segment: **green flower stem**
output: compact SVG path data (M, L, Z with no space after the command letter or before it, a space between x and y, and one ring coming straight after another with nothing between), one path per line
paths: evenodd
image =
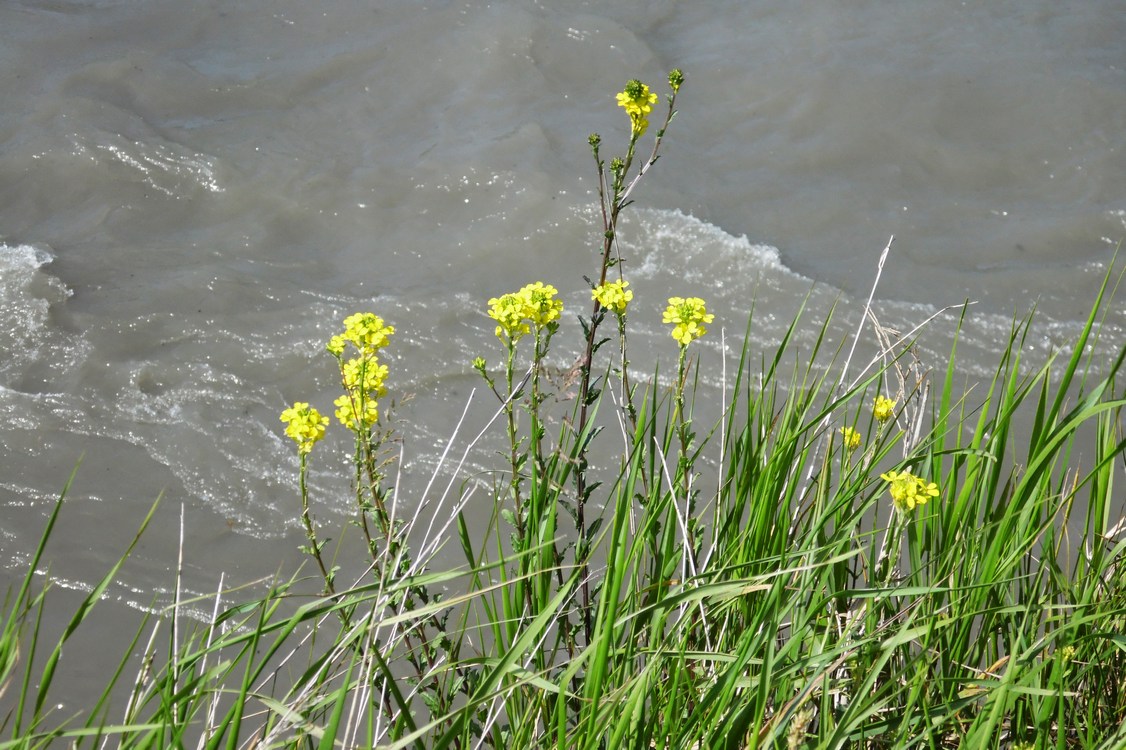
M679 444L679 452L675 479L677 493L686 499L687 518L694 519L695 511L690 478L693 469L689 453L691 446L690 421L685 412L684 390L688 373L687 344L680 344L675 386L674 420ZM694 541L691 524L686 529L686 546L694 558L696 546Z
M516 348L514 343L509 340L505 372L506 393L504 406L510 450L511 492L513 499L518 538L522 546L527 543L523 516L524 510L521 495L521 479L519 455L519 443L517 431L514 398L514 377Z
M633 387L630 381L628 372L629 364L627 349L626 323L624 314L617 316L619 340L620 365L621 369L620 377L622 388L622 400L625 406L631 427L636 433L637 423L637 412L633 400Z
M320 548L315 531L309 508L307 484L307 452L300 452L300 459L299 483L302 505L302 512L301 516L309 546L309 550L316 562L325 584L325 595L336 595L332 576L325 565L320 552Z
M894 507L891 512L891 516L876 564L875 578L885 590L890 588L894 574L900 555L902 540L908 522L907 515Z
M534 331L534 355L531 379L531 393L529 409L531 425L531 446L533 465L532 476L534 481L539 477L542 466L542 425L539 414L539 410L542 399L540 391L540 375L543 359L546 354L550 333L545 337L541 328L537 326Z
M353 461L355 471L354 484L361 528L363 532L369 553L374 550L374 544L369 525L363 494L363 460L362 447L358 436L357 436Z
M368 492L371 498L370 507L374 509L382 533L388 542L392 542L393 531L382 488L382 476L376 466L378 445L373 440L371 430L374 428L366 428L366 434L357 434L357 439L361 442L363 457L363 467L367 476Z

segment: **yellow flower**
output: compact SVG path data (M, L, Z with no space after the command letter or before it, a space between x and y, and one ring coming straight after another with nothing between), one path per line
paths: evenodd
M535 328L541 328L558 319L563 308L562 301L554 299L558 289L550 285L546 285L541 282L536 282L525 286L518 294L523 298L525 307L525 315Z
M524 335L530 333L532 326L539 330L559 319L563 306L562 301L554 299L558 289L540 282L527 285L517 292L508 294L489 300L490 309L488 315L498 323L495 332L496 336L511 345Z
M371 354L389 344L389 336L394 333L395 329L385 324L382 318L372 313L355 313L344 320L345 332L340 338L353 344L362 352ZM329 350L336 354L333 347L341 346L335 337L329 342Z
M940 494L937 485L926 481L906 471L900 472L890 471L881 475L882 479L889 483L889 491L896 507L904 512L912 510L917 506L923 505L932 497L936 497Z
M617 95L618 106L623 107L631 120L631 137L636 138L643 135L648 126L648 114L652 112L653 105L658 102L658 95L650 91L648 86L633 78L626 85L625 89Z
M285 434L297 443L300 454L308 454L312 449L313 445L324 437L326 427L329 421L328 417L323 416L306 402L295 402L293 406L283 411L280 418L286 425Z
M341 369L345 388L352 392L361 392L373 400L386 394L384 383L389 371L387 366L379 363L374 356L349 360L344 363Z
M494 334L503 341L513 344L530 331L529 327L524 321L524 306L522 297L517 293L510 293L497 298L493 298L489 300L490 309L488 315L498 323Z
M859 432L853 428L848 426L840 428L840 432L843 437L844 444L849 451L855 451L861 444L862 439Z
M640 138L647 130L649 123L648 119L642 116L638 116L631 112L630 114L631 120L631 138Z
M327 351L335 357L340 357L343 353L347 343L343 336L339 335L333 335L326 346Z
M873 408L873 414L877 421L881 423L885 422L892 418L896 403L895 401L881 395L876 397Z
M637 113L641 115L647 115L652 112L652 106L658 102L658 95L651 92L648 86L636 79L631 79L626 85L623 91L617 94L617 103L629 113Z
M592 289L592 299L597 301L604 307L613 311L616 315L621 316L625 314L628 304L633 298L633 291L627 289L629 281L613 281L607 282Z
M368 397L361 393L354 395L350 394L341 396L333 402L336 407L335 415L342 425L353 431L358 431L373 426L378 420L378 411L376 399Z
M668 324L673 324L672 336L683 346L687 346L690 342L705 334L707 330L704 324L709 324L714 320L714 315L706 312L706 306L702 299L693 297L689 298L671 297L663 316L663 323Z

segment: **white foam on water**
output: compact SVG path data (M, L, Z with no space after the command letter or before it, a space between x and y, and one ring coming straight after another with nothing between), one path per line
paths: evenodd
M14 370L36 347L36 342L45 325L51 302L69 295L65 287L40 273L40 269L54 258L47 251L28 245L0 245L0 347L7 353L4 362L0 364L0 372ZM36 290L46 291L48 296L37 295Z
M55 258L47 248L25 244L11 245L0 243L0 350L6 354L0 364L0 387L16 387L32 365L42 362L64 367L73 366L80 360L85 347L81 339L53 328L50 324L51 307L62 303L73 294L61 280L44 270Z
M640 263L632 272L643 278L656 276L662 271L696 282L708 282L721 290L733 273L746 276L768 272L783 273L808 284L809 280L787 269L780 261L778 249L769 245L751 242L746 235L733 235L716 226L680 210L638 209L636 220L626 224L624 243L641 257Z

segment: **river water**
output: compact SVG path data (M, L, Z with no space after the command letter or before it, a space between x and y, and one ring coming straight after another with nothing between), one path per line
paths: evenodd
M335 377L322 344L354 310L374 310L396 327L389 385L402 421L404 488L423 482L478 380L467 363L480 353L498 364L501 354L485 311L487 299L539 279L559 287L568 311L558 360L574 359L578 311L589 311L583 275L595 273L596 223L588 132L601 132L607 156L621 152L627 124L613 97L629 78L642 78L663 94L666 71L681 66L688 76L659 162L642 185L622 233L634 299L635 360L643 371L676 358L659 316L668 295L705 297L718 320L700 347L705 392L718 392L723 328L733 357L753 301L752 353L771 350L807 293L812 311L795 347L808 347L825 310L838 303L837 341L855 326L888 236L897 236L877 293L882 322L907 330L944 306L972 300L961 357L967 379L989 373L1014 317L1039 308L1027 356L1040 359L1073 341L1126 228L1126 6L1119 0L695 2L419 2L415 0L3 0L0 4L0 529L8 577L21 573L48 511L77 461L83 461L50 550L52 576L63 588L84 589L117 557L156 495L164 493L157 520L109 598L140 607L168 600L184 508L186 586L194 594L297 566L296 459L277 414L296 399L330 411ZM321 523L335 528L347 512L347 442L341 431L316 453L311 484ZM1126 339L1126 318L1119 304L1108 311L1106 337ZM487 452L472 457L469 471L497 470L503 462ZM945 343L923 344L927 365L942 368ZM473 409L491 410L478 389ZM956 314L933 324L952 331Z

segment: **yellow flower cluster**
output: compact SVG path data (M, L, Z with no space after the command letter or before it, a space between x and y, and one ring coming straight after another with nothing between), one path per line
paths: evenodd
M318 411L305 402L295 402L292 407L284 410L280 417L281 421L286 423L285 434L297 443L300 454L308 454L312 449L314 444L324 437L329 418L321 415Z
M344 320L344 333L332 336L326 348L340 363L342 381L345 393L334 401L336 408L335 415L342 425L354 431L370 428L378 421L377 399L386 394L385 382L389 367L379 362L377 352L387 346L395 329L374 313L355 313ZM356 357L344 361L343 356L349 343L358 351Z
M861 444L862 439L861 435L858 431L851 427L846 426L839 429L843 437L844 444L849 451L855 451Z
M689 298L671 297L663 316L663 323L668 324L673 324L672 336L683 346L687 346L690 342L705 334L707 330L704 324L709 324L714 320L714 315L706 312L706 306L702 299L694 297Z
M892 418L896 405L896 401L881 395L876 397L873 408L873 415L878 422L883 423Z
M378 410L376 398L372 395L361 392L350 392L339 397L333 402L336 407L335 415L341 424L352 431L360 431L374 425L378 420Z
M538 331L559 318L563 308L562 301L554 299L558 289L540 282L535 282L524 287L517 292L507 294L489 300L490 309L488 313L498 324L495 330L496 336L507 343L513 344L521 337L530 332L533 325Z
M372 394L376 399L386 394L384 383L389 371L387 366L378 362L374 357L366 358L361 357L345 361L341 368L344 387L349 391L361 391L368 394Z
M610 310L619 316L624 315L628 304L633 298L633 291L627 289L629 281L613 281L604 283L592 289L592 299L598 301L601 306Z
M890 471L881 475L882 479L889 483L889 491L896 507L905 512L912 510L917 506L923 505L932 497L936 497L940 494L937 485L926 481L906 471L900 472Z
M333 336L326 347L331 354L338 357L342 355L347 343L351 343L363 354L373 354L378 350L385 347L389 342L389 338L396 330L391 326L387 326L382 318L372 313L355 313L344 320L345 330L343 334Z
M335 415L342 425L355 432L373 425L378 421L377 399L386 394L385 381L388 374L388 367L378 362L374 354L351 359L341 364L342 379L345 393L334 401L336 408Z
M631 137L636 138L644 134L648 126L648 116L652 111L653 106L658 100L658 95L650 92L649 87L638 80L632 79L626 85L624 90L617 95L617 104L625 109L631 120Z

